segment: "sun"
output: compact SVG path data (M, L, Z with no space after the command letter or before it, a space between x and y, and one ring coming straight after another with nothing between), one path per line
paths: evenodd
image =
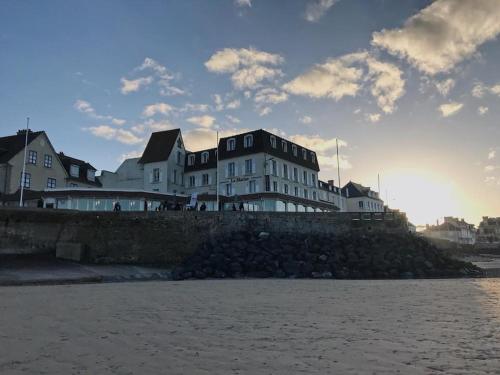
M459 194L457 189L453 182L447 181L442 177L435 175L430 172L416 169L400 169L389 172L383 179L383 185L388 189L381 191L382 197L391 208L397 208L406 213L410 221L417 225L430 224L434 224L436 220L448 216L460 216L461 208Z

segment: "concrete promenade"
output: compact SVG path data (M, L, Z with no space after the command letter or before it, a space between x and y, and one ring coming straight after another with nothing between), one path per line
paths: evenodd
M221 280L10 287L0 288L0 373L6 375L31 374L371 374L498 374L500 361L500 279L460 279L456 280L392 280L378 281L316 280Z

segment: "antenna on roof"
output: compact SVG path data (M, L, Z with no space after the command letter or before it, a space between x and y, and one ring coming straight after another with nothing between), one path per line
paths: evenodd
M217 141L216 148L216 184L217 182L216 191L216 202L217 206L216 211L217 211L221 210L219 208L219 156L218 151L219 137L219 133L217 129L216 136L216 143Z
M30 119L31 118L27 117L27 122L25 138L24 157L22 174L21 179L21 181L20 202L19 203L20 207L23 207L23 198L24 186L26 177L25 175L26 171L26 167L27 147L28 142L29 124Z
M341 188L340 172L339 155L339 151L338 138L336 138L336 150L337 162L338 180L339 187L340 191L340 195L342 195Z

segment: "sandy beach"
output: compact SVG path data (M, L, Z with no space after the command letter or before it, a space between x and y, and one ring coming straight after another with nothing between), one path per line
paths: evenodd
M52 286L0 287L0 374L322 374L500 374L500 279L479 280L410 280L388 281L292 280L239 280L129 283Z

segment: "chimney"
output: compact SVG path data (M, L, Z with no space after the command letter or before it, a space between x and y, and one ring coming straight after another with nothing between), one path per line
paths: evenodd
M334 186L334 180L332 179L330 180L328 180L328 185L330 186Z

